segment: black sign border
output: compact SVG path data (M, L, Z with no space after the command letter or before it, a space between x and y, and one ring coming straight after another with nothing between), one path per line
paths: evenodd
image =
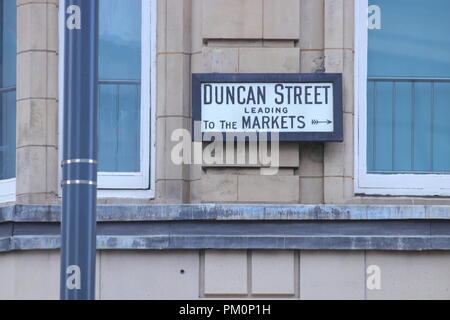
M192 124L193 140L196 141L200 135L195 133L195 121L201 121L201 84L204 83L321 83L325 82L329 83L333 83L334 89L334 111L334 132L279 132L279 141L288 142L310 142L314 141L323 142L343 142L343 114L342 91L342 74L338 73L289 73L277 74L273 73L269 74L246 73L240 74L216 73L194 73L192 76ZM213 133L205 133L201 135L200 141L212 141L207 138L203 135L214 135L223 134L223 141L227 141L227 133L223 132L217 132ZM244 134L236 132L237 133L228 132L229 136ZM269 132L266 136L266 140L271 140L271 136Z

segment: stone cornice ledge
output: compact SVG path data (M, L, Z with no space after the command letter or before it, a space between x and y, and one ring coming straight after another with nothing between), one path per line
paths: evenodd
M111 250L220 249L269 249L292 250L398 250L403 251L450 250L450 206L314 206L292 205L202 205L153 205L119 206L102 205L98 207L97 248ZM41 250L58 249L60 245L60 206L17 206L0 206L0 252L23 250Z
M329 221L344 220L450 220L450 206L406 206L346 205L286 205L206 204L197 204L175 205L162 204L160 205L99 205L97 213L99 222L126 222L149 221L167 221L188 220L212 221L216 220L231 221L288 220L325 220ZM13 205L0 207L0 222L60 222L60 206L52 205L35 206Z

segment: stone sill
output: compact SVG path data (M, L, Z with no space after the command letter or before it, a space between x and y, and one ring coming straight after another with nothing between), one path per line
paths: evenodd
M446 206L331 206L277 205L160 205L114 206L104 205L98 207L97 246L98 250L114 250L233 249L325 250L381 250L404 251L450 250L450 207ZM60 245L60 206L0 206L0 252L23 250L41 250L58 249Z
M176 205L160 204L162 205L99 205L97 212L99 222L174 221L180 220L197 221L213 221L218 220L222 221L297 220L327 221L346 220L450 220L450 206L409 206L399 205L395 206L357 205L258 205L195 204ZM0 223L5 222L60 222L61 207L56 205L31 206L17 205L0 207Z

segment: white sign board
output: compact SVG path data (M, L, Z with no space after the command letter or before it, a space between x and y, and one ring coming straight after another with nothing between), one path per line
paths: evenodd
M193 81L193 99L194 120L200 122L201 133L248 133L277 132L281 135L292 138L286 140L305 140L336 141L341 139L337 133L342 129L342 118L341 103L337 101L342 96L340 83L336 86L336 77L327 81L317 81L317 75L312 75L313 81L279 81L269 82L266 75L263 81L250 82L248 78L250 75L243 75L246 81L239 81L239 75L197 75L197 81ZM302 139L299 134L303 135L307 139ZM237 81L225 81L231 78ZM326 138L334 135L335 138ZM292 78L291 74L288 78Z
M285 132L334 132L333 109L333 83L262 83L258 84L238 83L204 83L201 88L202 132L270 132L274 131Z

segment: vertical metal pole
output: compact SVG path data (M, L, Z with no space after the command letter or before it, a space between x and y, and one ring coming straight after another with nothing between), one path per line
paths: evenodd
M97 69L98 4L98 0L66 0L64 8L65 20L64 123L63 171L62 192L62 239L61 262L61 300L95 300L96 221L97 175L97 161L98 157L97 146L97 77Z

